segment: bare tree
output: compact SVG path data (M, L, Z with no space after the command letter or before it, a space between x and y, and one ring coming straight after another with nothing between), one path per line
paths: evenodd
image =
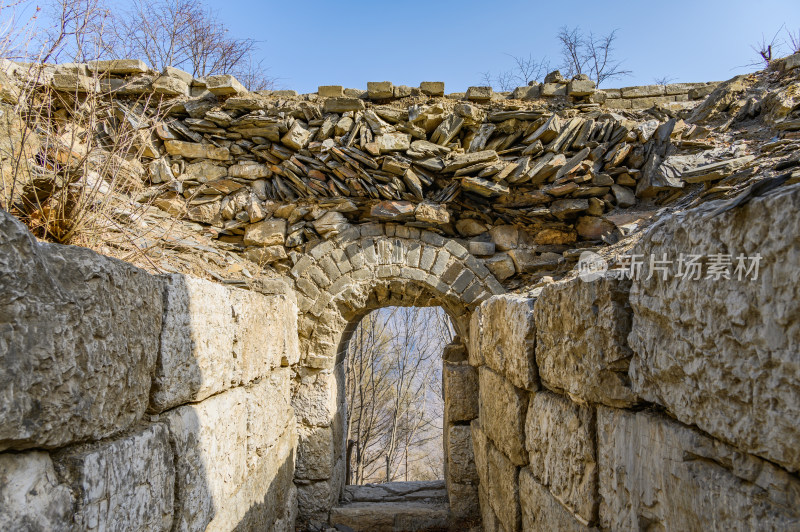
M566 76L570 78L583 73L588 59L584 50L584 37L577 26L571 29L565 26L560 28L557 38L561 44L562 64L561 68Z
M655 84L664 86L674 81L676 78L668 76L663 76L659 77L653 78L653 80Z
M160 70L167 66L180 68L200 77L215 74L234 74L249 90L259 90L271 88L275 80L266 75L262 62L254 59L258 44L255 39L232 37L228 29L210 9L200 0L161 0L154 2L143 0L133 0L129 9L114 16L114 29L117 54L145 59L152 67Z
M786 27L786 31L788 38L790 47L791 47L790 53L794 54L795 53L800 53L800 28L795 32L793 32Z
M102 0L51 0L45 6L45 16L54 22L40 36L42 52L40 62L86 62L106 55L112 51L112 44L108 39L107 26L111 18L111 12Z
M773 58L779 54L779 50L783 43L778 38L780 32L784 29L785 25L782 25L776 32L770 40L767 40L762 32L761 41L751 46L752 50L757 53L760 59L749 64L748 66L754 66L762 64L765 68L769 66Z
M595 35L592 31L585 35L578 26L571 29L565 26L560 29L557 38L561 44L562 54L562 68L568 78L583 74L589 75L596 83L598 87L606 80L623 76L630 75L631 71L622 68L622 61L614 59L614 46L617 36L616 29L605 35Z
M413 480L442 478L441 440L442 436L441 351L450 340L452 331L442 309L422 309L413 307L385 309L366 316L355 332L348 350L347 381L348 482L358 484L372 481Z
M511 57L514 63L514 67L508 70L500 72L495 77L489 71L481 73L483 84L494 87L504 91L509 91L519 86L525 86L534 81L541 81L547 73L549 66L549 62L544 58L537 60L530 54L527 56L516 56L509 54L505 54Z

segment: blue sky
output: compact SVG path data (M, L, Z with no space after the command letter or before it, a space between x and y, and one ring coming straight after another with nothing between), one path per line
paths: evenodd
M800 32L800 0L680 0L661 2L554 0L543 2L511 0L504 2L412 0L388 2L372 1L296 1L212 0L208 2L237 37L251 37L262 41L260 52L280 87L313 93L319 85L333 84L366 89L366 82L388 80L396 84L418 85L420 81L445 81L447 92L464 91L469 85L480 85L482 72L509 70L513 65L510 55L548 56L553 64L560 61L556 32L562 25L577 26L601 34L618 28L616 54L633 75L606 83L607 87L653 83L654 78L667 76L685 82L723 80L755 68L740 68L756 58L749 45L760 41L763 33L769 40L781 25Z

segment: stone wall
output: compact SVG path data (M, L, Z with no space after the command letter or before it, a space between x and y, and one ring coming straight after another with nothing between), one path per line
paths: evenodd
M298 259L290 272L297 294L299 313L298 325L300 362L296 368L293 404L298 420L299 441L296 474L299 496L299 511L304 523L326 523L329 511L341 497L345 479L345 428L344 361L350 336L363 316L373 310L389 306L441 306L450 317L460 338L444 354L445 401L449 405L445 420L445 452L451 508L458 520L476 519L477 493L468 424L477 414L477 372L466 362L466 350L460 339L468 336L470 312L492 295L503 293L504 289L486 266L484 259L472 255L462 243L427 230L396 224L364 224L356 227L342 222L336 234Z
M601 89L605 99L604 103L607 107L619 109L648 109L657 105L678 109L693 106L697 101L702 100L711 93L720 84L716 82L705 82L703 83L673 83L661 85L632 86L615 89Z
M16 219L0 210L0 352L0 530L98 530L163 531L294 530L297 506L293 481L297 434L294 413L290 403L291 365L298 362L297 309L292 291L279 282L260 285L261 293L226 287L183 275L153 276L132 266L82 248L38 243Z
M714 204L663 218L646 233L631 252L644 257L642 275L623 280L606 277L589 282L576 277L549 284L535 296L499 295L484 301L472 317L469 359L480 375L479 414L471 426L483 524L486 531L673 530L796 530L800 525L800 482L797 450L800 368L797 363L797 347L800 343L800 300L798 270L800 186L795 185L765 197L757 197L742 207L717 214ZM733 255L729 278L664 275L661 270L649 271L648 256L679 258L679 254L704 256L707 267L717 253ZM758 278L739 277L734 268L738 254L762 256Z

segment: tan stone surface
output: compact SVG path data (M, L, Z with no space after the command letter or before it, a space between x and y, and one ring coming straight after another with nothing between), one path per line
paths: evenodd
M630 308L627 301L630 281L619 281L605 278L587 282L576 276L569 280L550 284L544 288L535 305L536 337L536 359L541 380L548 388L565 393L577 401L601 403L620 407L629 406L638 399L630 388L627 373L632 353L627 343L627 336L631 328Z
M536 392L531 398L526 421L526 444L530 458L529 470L538 483L544 486L561 504L587 522L596 522L598 502L597 493L597 465L596 461L594 408L575 404L567 398L548 392Z
M163 424L157 423L134 429L132 433L116 439L96 444L76 446L53 455L58 474L71 489L76 498L72 520L77 530L119 530L147 532L154 531L170 531L173 523L175 476L173 457L166 428Z
M528 468L522 468L519 475L521 511L522 515L522 529L526 532L586 532L597 529L586 525L577 520L545 487L538 483Z
M446 417L450 422L463 421L469 421L478 417L478 406L479 402L478 393L478 373L476 368L465 364L455 364L444 362L443 367L442 379L443 383Z
M489 487L488 492L489 502L503 529L508 532L517 532L521 530L521 521L519 491L519 469L505 455L491 444L488 448L488 471Z
M538 378L534 353L535 330L534 325L534 300L519 295L502 295L493 297L481 304L481 316L480 351L487 365L504 376L517 387L532 390L538 389Z
M141 418L147 405L151 376L155 366L162 315L162 284L158 279L129 264L102 256L85 248L37 243L24 226L4 211L0 211L0 370L0 449L53 448L79 441L105 438L128 428Z
M59 481L48 453L39 451L31 451L23 453L0 453L0 529L8 531L38 530L57 532L72 531L71 521L73 500L69 487Z
M166 277L165 310L160 349L151 398L151 409L161 411L192 400L201 400L231 386L236 377L236 361L233 356L232 347L235 330L231 313L224 310L231 308L229 289L219 284L187 276L175 274Z
M634 389L647 400L665 406L674 416L746 451L761 456L794 471L800 471L800 366L797 355L800 342L800 284L797 279L800 238L800 186L792 185L768 197L756 198L745 206L714 216L708 215L709 208L671 216L656 225L632 252L642 254L665 254L677 262L680 253L705 255L707 262L712 254L732 254L731 280L708 278L705 268L699 280L677 278L674 274L665 281L658 274L647 280L647 271L631 288L631 304L635 315L629 341L636 354L629 369ZM735 273L736 255L752 256L762 255L758 280L751 280L752 274L740 281Z
M800 480L766 461L742 453L664 416L644 411L636 413L604 407L598 407L598 450L601 526L613 530L634 530L646 527L668 530L705 530L710 526L716 530L796 530L800 519Z
M517 388L490 369L484 366L479 369L480 395L480 424L486 435L490 439L517 465L525 465L528 461L528 455L524 448L525 442L524 427L526 414L528 406L528 394Z

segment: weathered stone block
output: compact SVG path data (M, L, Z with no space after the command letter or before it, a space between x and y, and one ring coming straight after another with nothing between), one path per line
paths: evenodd
M490 444L488 451L488 496L490 505L506 532L517 532L521 530L521 521L519 485L519 469L501 452Z
M219 160L228 160L230 156L229 148L213 146L209 144L205 144L175 140L164 140L166 151L171 155L179 155L183 157L189 158Z
M440 97L444 96L445 85L444 82L440 82L422 81L419 87L423 94L434 97Z
M447 480L448 486L452 483L461 484L478 484L478 478L474 456L470 425L451 425L446 428L447 432L446 445Z
M164 300L165 311L158 362L153 382L150 408L154 411L162 411L186 402L201 400L231 386L236 380L236 361L233 356L234 324L230 310L231 306L229 290L221 285L187 276L177 274L166 277Z
M596 85L594 81L590 80L571 80L567 86L567 94L571 96L580 97L587 96L593 93Z
M214 75L205 77L206 88L215 95L224 96L234 95L247 92L247 90L234 76L227 74L220 75Z
M204 530L224 504L244 481L247 470L247 422L246 393L243 388L237 388L214 396L196 404L179 407L167 413L165 419L169 429L171 444L174 450L176 476L174 525L176 530Z
M322 480L331 478L335 461L333 442L333 431L331 426L323 427L311 427L300 425L298 432L298 448L296 478L304 480Z
M475 462L476 470L480 484L488 490L488 442L485 434L480 425L479 418L470 423L471 434L473 446L473 454Z
M472 86L467 89L466 95L466 99L473 101L489 101L492 97L493 92L492 87L484 86Z
M21 531L36 530L58 532L72 531L73 501L72 495L68 487L59 481L48 453L37 451L22 453L0 453L0 529L7 531Z
M0 449L54 448L75 442L105 438L128 428L141 418L147 405L151 376L155 366L162 319L162 284L159 279L126 263L105 257L81 247L39 244L22 224L4 211L0 212L0 325Z
M511 99L516 99L531 100L539 98L541 93L541 88L542 86L538 83L532 85L528 85L515 88L511 95Z
M515 387L509 382L484 365L479 369L480 391L480 424L486 435L517 465L525 465L528 461L528 457L524 447L524 432L525 418L528 405L528 398L525 392Z
M128 75L129 74L143 74L148 72L148 67L141 59L115 59L113 60L99 60L89 61L87 66L90 71L102 74Z
M540 93L542 97L546 97L567 96L567 83L544 83L541 87Z
M460 421L467 421L477 418L478 414L478 373L474 367L461 364L444 363L442 376L444 392L446 416L451 422Z
M248 472L258 469L260 463L268 453L269 449L274 446L277 438L285 432L286 428L295 426L295 420L291 406L291 370L287 368L279 368L272 372L269 376L246 388L245 402L247 421L247 436L246 457Z
M585 522L592 522L596 520L598 502L597 498L595 432L594 408L575 404L566 398L544 391L532 394L526 420L526 447L529 452L530 462L529 469L537 481L544 486L565 506Z
M579 277L545 286L536 302L534 309L536 325L536 358L540 379L548 388L565 393L578 402L595 402L615 406L629 406L638 400L630 388L627 373L632 353L627 343L627 336L631 329L631 311L627 300L631 282L602 278L586 283Z
M220 504L213 519L204 530L208 532L227 532L233 530L263 530L293 532L297 509L297 492L293 480L294 451L297 441L295 425L291 423L282 433L273 438L271 445L263 450L263 454L255 465L249 469L243 482L231 496Z
M323 98L339 98L343 97L343 86L333 85L331 86L318 86L318 95Z
M392 82L387 81L380 82L367 82L368 87L367 92L369 98L373 100L379 100L393 98L394 94Z
M326 99L323 105L323 109L325 113L341 113L351 111L363 110L365 107L364 101L359 98L347 97L343 97L341 98L332 98Z
M639 86L620 88L622 98L637 98L661 96L665 94L665 89L664 85L649 85L645 86Z
M522 529L526 532L586 532L597 529L587 526L578 520L543 486L536 481L534 476L528 468L522 468L519 473L520 497Z
M533 390L538 389L538 378L535 360L534 344L536 331L534 325L534 306L535 300L517 295L503 295L492 297L480 305L481 318L480 331L476 331L480 338L480 351L487 365L502 375L518 388Z
M718 530L795 530L800 519L800 481L780 468L714 440L667 417L647 412L636 413L598 406L598 454L600 497L600 523L604 530L637 530L643 527L665 530L703 530L711 523Z
M711 261L716 254L730 257L729 279L709 277L708 264L699 279L676 277L674 268L665 281L659 271L649 278L648 265L631 289L630 299L634 314L629 341L635 353L629 370L634 389L645 399L664 406L680 421L693 425L722 440L781 465L792 471L800 470L800 377L796 351L800 341L800 285L797 281L797 253L800 231L800 186L793 185L767 197L759 197L740 207L713 217L698 209L669 217L654 227L632 252L675 260L681 255L701 255ZM736 270L740 254L745 268L753 266L755 255L761 255L759 277Z
M298 386L292 397L292 405L299 420L303 423L310 426L328 426L334 418L337 408L337 384L335 375L330 371L310 371L301 377Z
M163 424L157 423L140 428L121 438L92 445L69 448L54 455L54 461L59 474L75 495L76 501L73 520L78 530L94 530L168 531L172 528L175 479L175 468L167 430Z
M272 218L257 223L248 225L245 232L244 241L245 245L271 246L276 245L283 245L285 241L287 229L286 219Z
M232 343L232 352L235 359L237 381L247 383L268 374L272 369L297 363L300 355L299 351L297 327L297 306L288 295L280 294L266 296L247 290L232 289L229 294L232 308L234 332Z
M458 484L450 484L447 490L450 506L451 518L458 523L472 524L476 522L480 519L480 509L479 502L478 485Z

